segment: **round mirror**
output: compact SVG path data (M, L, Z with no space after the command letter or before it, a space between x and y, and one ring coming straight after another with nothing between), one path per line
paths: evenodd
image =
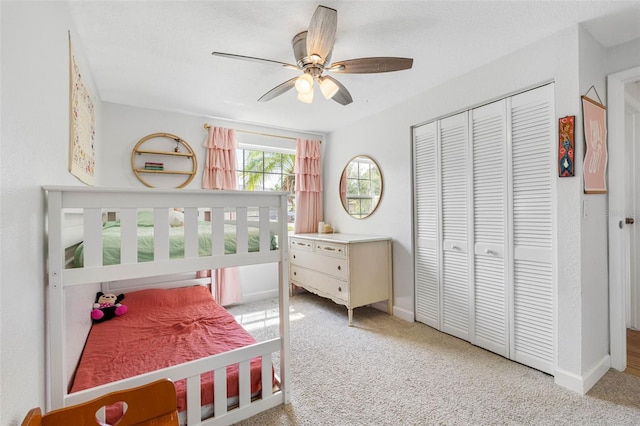
M343 207L352 217L360 219L365 218L372 214L375 210L379 203L382 195L382 176L378 165L372 158L365 156L356 156L348 162L342 173L340 181L340 196Z

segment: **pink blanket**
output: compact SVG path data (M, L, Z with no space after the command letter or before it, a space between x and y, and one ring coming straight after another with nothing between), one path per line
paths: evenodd
M75 392L107 383L256 343L255 339L238 324L230 313L215 302L207 288L197 286L183 288L142 290L126 294L122 303L129 307L126 314L92 326L70 392ZM213 403L213 373L202 374L201 400L203 405ZM238 396L238 365L227 367L227 398ZM251 394L261 391L261 373L260 358L251 360ZM176 382L179 411L186 410L185 379Z

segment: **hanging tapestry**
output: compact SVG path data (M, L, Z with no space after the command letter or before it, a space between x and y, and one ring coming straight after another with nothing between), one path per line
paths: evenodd
M584 131L586 150L583 167L584 181L584 192L590 194L602 194L607 193L606 178L607 155L606 107L603 105L585 96L582 96Z
M87 185L94 185L95 161L95 121L93 100L83 80L82 75L72 51L70 35L69 38L70 76L70 125L69 172Z
M574 130L575 116L567 116L559 119L559 148L558 152L559 158L559 177L565 177L574 176L575 173L574 168Z

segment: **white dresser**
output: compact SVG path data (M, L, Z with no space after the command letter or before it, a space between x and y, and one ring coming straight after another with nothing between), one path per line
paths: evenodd
M348 308L349 325L353 324L353 309L362 306L381 301L388 300L388 313L392 315L392 259L391 238L387 237L335 233L337 234L298 234L290 236L290 279L291 289L295 286L301 287L309 291L332 300Z

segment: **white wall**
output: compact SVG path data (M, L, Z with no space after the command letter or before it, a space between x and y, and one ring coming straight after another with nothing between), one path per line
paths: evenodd
M580 114L580 97L578 79L578 27L564 31L419 95L382 113L336 131L329 135L324 161L325 203L325 219L342 232L385 234L393 237L394 295L394 313L406 319L413 319L414 306L412 210L411 126L501 98L546 82L555 81L555 117ZM581 292L581 219L580 206L582 186L578 166L577 177L556 179L558 228L557 240L562 242L558 251L557 262L561 267L557 268L557 366L560 371L581 378L583 338ZM349 159L356 154L370 155L379 163L384 179L384 193L378 210L369 218L362 220L351 219L342 209L338 196L338 183L340 171ZM583 152L577 137L576 159L582 158Z
M609 310L608 297L608 219L607 215L608 199L607 194L582 194L583 211L581 225L582 268L581 272L582 322L582 372L589 371L597 366L605 371L609 368L608 315ZM606 103L605 60L607 51L585 30L581 28L579 42L580 74L580 93L602 103ZM575 158L580 159L584 157L584 138L583 125L576 126L576 144L580 143L582 153ZM575 123L583 123L581 107Z
M206 151L204 145L207 133L204 127L205 123L215 126L219 126L252 132L256 132L287 137L318 138L322 136L283 129L277 129L229 120L142 108L105 102L103 108L104 130L103 137L104 141L103 148L104 172L103 181L106 186L127 187L144 187L143 183L139 181L131 169L130 164L132 149L141 138L153 133L169 133L178 136L187 142L195 152L198 160L198 168L196 177L188 184L187 188L197 189L202 187L202 173L205 166L205 157ZM238 141L246 140L255 143L256 135L238 133ZM295 149L295 142L291 140L286 142L288 148Z
M0 185L2 197L0 232L1 236L0 315L0 339L1 355L0 378L0 425L18 425L30 407L44 406L45 330L44 201L41 186L49 184L83 185L67 172L69 137L69 62L68 31L71 30L74 52L82 69L89 90L96 95L90 72L84 61L81 42L74 35L74 30L66 2L4 2L0 3L1 17L1 40L2 62L1 66L2 104L1 152L2 162ZM94 102L98 119L100 112L100 102L97 96ZM96 124L99 136L99 119Z
M640 38L607 49L605 62L606 72L607 75L630 69L640 64Z

